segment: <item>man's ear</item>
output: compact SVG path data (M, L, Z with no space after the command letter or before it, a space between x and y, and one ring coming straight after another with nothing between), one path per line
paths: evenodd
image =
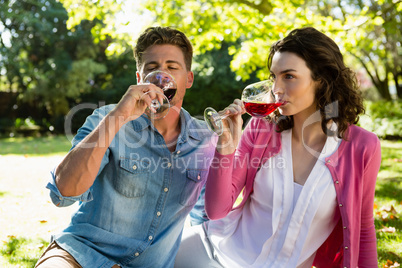
M186 88L191 88L193 84L194 78L194 73L192 71L188 71L190 72L187 72L187 81Z
M141 77L139 72L138 71L136 72L137 84L140 84L141 80Z

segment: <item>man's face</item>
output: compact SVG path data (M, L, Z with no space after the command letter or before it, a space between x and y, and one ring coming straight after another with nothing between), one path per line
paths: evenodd
M163 45L154 45L145 50L143 57L143 64L137 72L137 83L141 83L146 76L148 74L153 71L159 70L167 72L171 74L175 78L177 85L177 91L175 96L171 102L171 106L177 106L181 107L186 90L192 86L194 76L191 71L187 71L186 67L183 53L178 46L171 45L165 44Z

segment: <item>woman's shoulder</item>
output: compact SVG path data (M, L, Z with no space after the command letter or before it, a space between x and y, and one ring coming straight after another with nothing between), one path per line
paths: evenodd
M359 143L362 141L375 144L380 142L379 139L376 134L365 129L356 125L352 125L350 126L349 126L346 138L349 140L358 142Z
M363 151L369 154L373 154L377 151L381 151L379 149L381 145L379 139L376 134L373 133L361 127L355 125L351 125L348 129L346 137L347 142L345 143L348 144L356 151Z

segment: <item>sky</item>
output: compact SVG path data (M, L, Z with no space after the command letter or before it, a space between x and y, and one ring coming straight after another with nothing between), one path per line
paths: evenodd
M123 1L123 7L121 13L117 14L117 21L123 25L119 28L118 32L125 33L129 33L135 40L138 36L144 30L146 26L152 24L153 19L151 11L145 11L141 14L140 8L141 4L146 0L135 0L133 1Z

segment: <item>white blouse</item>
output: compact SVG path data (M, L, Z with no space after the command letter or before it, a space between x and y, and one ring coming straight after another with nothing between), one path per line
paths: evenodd
M311 267L317 250L329 236L340 218L336 205L336 193L331 175L325 164L325 158L336 152L341 140L329 136L321 153L317 153L318 158L304 186L295 183L293 177L291 142L291 129L281 133L282 149L279 154L269 159L257 173L254 183L253 192L243 208L232 211L225 218L209 222L207 232L220 262L226 267L298 267L302 268Z

